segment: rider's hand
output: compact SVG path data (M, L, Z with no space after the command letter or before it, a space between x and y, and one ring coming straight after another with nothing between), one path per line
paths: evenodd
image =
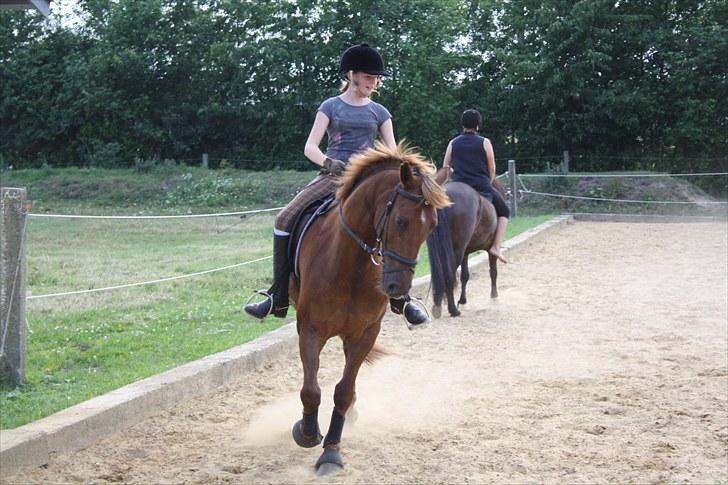
M340 176L343 172L346 166L345 162L337 159L332 159L327 157L323 164L323 168L330 174L334 176Z

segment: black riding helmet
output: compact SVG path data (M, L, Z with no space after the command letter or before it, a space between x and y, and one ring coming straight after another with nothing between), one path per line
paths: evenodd
M392 74L384 69L384 63L381 55L367 44L363 43L349 48L342 54L340 61L339 75L344 79L347 72L352 71L359 72L363 72L374 75L388 76Z

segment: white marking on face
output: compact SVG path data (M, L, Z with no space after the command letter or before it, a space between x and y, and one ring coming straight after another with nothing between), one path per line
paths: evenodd
M422 224L425 224L426 220L426 214L424 208L421 212L421 214L420 219Z

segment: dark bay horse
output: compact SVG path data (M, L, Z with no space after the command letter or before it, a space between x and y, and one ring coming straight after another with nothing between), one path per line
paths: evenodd
M431 270L431 282L433 293L433 302L432 313L435 318L440 318L442 312L441 307L443 296L447 298L449 312L451 316L460 316L458 305L467 303L466 286L470 276L468 265L469 254L478 250L488 250L492 245L497 223L497 217L493 205L469 185L459 182L449 182L444 188L453 205L438 210L438 225L427 239L427 244ZM497 258L489 254L489 264L491 283L491 297L495 299L498 295L496 282L497 278ZM459 266L461 273L461 293L457 306L454 300L454 294L456 283L456 271ZM505 196L503 187L495 180L493 186Z
M355 382L360 367L365 360L373 360L380 351L375 344L390 297L398 297L409 293L420 247L437 222L436 209L448 206L449 201L443 190L433 179L434 167L413 151L401 145L393 149L378 145L353 158L342 178L337 194L338 205L315 222L303 238L299 262L300 280L291 279L290 292L296 307L300 357L303 367L304 377L300 395L303 406L303 418L293 426L293 438L301 447L314 447L323 440L317 423L321 392L317 379L320 352L330 338L338 336L342 339L345 358L343 374L334 391L334 407L324 444L324 449L315 466L320 475L343 467L339 449L345 417L355 399Z

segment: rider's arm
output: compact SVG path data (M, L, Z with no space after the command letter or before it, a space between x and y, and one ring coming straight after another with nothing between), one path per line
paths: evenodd
M448 169L448 173L452 172L451 162L452 154L452 142L449 142L444 155L443 162L443 169L447 168Z
M396 148L397 144L394 135L393 128L393 124L391 118L381 124L380 129L381 136L383 141L388 148L392 149Z
M307 158L318 165L323 166L326 156L319 147L329 123L329 119L327 115L320 111L318 111L313 125L305 145L304 154Z
M494 151L491 143L489 139L485 138L484 141L484 148L486 153L487 163L487 167L489 175L490 181L493 182L496 177L496 169Z

